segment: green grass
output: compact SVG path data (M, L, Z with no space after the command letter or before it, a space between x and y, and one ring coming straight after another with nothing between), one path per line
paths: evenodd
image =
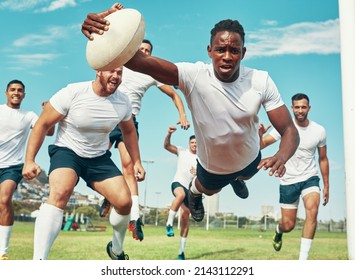
M186 258L190 260L298 260L301 231L297 230L284 235L282 251L274 252L271 239L273 234L273 230L262 232L257 230L233 229L218 229L214 228L207 231L203 228L191 227L185 251ZM56 260L108 260L105 249L107 244L111 240L112 228L107 226L107 231L101 232L72 231L67 232L61 231L53 246L49 255L49 259ZM175 227L175 237L168 238L165 234L165 227L161 226L146 225L144 229L145 239L141 242L132 239L131 233L127 231L124 248L131 260L173 260L177 259L179 244L179 236L178 231ZM318 260L348 260L346 233L333 233L318 231L312 245L309 259ZM12 260L31 260L33 253L33 223L15 222L9 249L9 255Z

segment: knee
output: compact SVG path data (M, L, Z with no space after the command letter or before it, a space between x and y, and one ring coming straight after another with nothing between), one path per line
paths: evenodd
M287 219L289 220L285 220L282 222L282 226L281 228L283 232L289 232L293 230L295 226L296 222L293 220L291 220Z
M126 161L122 161L122 171L125 173L131 173L133 174L134 172L133 165L132 161L128 160L124 160Z
M72 190L61 188L56 188L55 191L51 189L48 200L52 203L49 204L52 204L59 208L64 209L72 194Z
M181 219L186 221L189 220L190 211L183 211L181 215Z
M308 220L315 221L316 223L318 212L318 206L312 206L312 207L306 210L306 219Z
M0 196L0 210L2 210L11 206L12 204L12 198L8 196Z
M111 202L111 203L118 213L124 215L128 215L130 212L132 204L132 200L130 195L127 196L118 198L118 199Z

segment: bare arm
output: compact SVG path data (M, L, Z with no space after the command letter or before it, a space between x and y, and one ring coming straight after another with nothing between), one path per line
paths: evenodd
M277 141L273 138L273 137L269 135L263 136L271 126L272 125L268 125L266 128L261 122L259 125L259 130L258 130L260 141L260 148L261 150L272 144Z
M181 98L179 95L171 86L167 85L163 85L158 88L172 99L178 111L179 115L179 121L176 123L181 125L181 128L186 129L190 128L190 124L186 117L186 115L183 103Z
M55 125L54 125L50 128L49 128L46 134L46 136L53 136L55 131ZM42 108L43 110L45 106L48 102L49 101L44 101L43 103L42 101Z
M172 126L171 125L168 129L168 132L165 138L164 143L164 148L170 152L176 155L178 154L177 148L176 146L171 144L170 141L171 135L176 131L176 127Z
M95 33L102 35L105 30L106 32L109 28L109 24L110 25L109 21L104 19L104 18L110 14L119 10L123 9L123 5L119 4L120 3L116 3L111 6L111 8L103 12L99 13L89 13L84 21L82 25L81 31L89 40L93 40L95 38L90 34Z
M132 161L134 168L135 176L138 182L139 181L143 181L145 177L145 171L141 163L140 152L138 143L138 139L136 129L134 125L133 118L129 119L131 120L125 121L121 121L119 125L123 135L123 139L128 152L132 160Z
M143 73L148 75L161 82L162 83L170 85L179 85L178 73L178 69L176 65L166 60L161 59L157 57L152 56L148 56L144 54L139 50L138 50L131 60L130 60L124 65L134 71Z
M41 171L40 167L35 162L35 158L37 154L43 143L45 137L48 131L53 127L54 127L57 122L61 120L64 116L59 113L54 109L49 102L45 107L36 123L31 132L27 145L26 153L25 158L24 165L22 173L25 179L30 180L34 178L39 175Z
M327 146L322 147L318 148L319 160L319 165L323 181L323 205L325 206L329 201L329 163L327 155Z
M258 169L262 168L266 170L270 168L269 174L270 176L274 175L277 177L282 177L286 171L285 164L290 157L294 154L299 144L299 135L297 130L292 120L289 112L286 106L284 105L276 109L272 110L267 113L271 123L281 135L281 139L279 148L275 155L268 158L262 159L258 166Z
M151 56L147 56L141 52L139 49L134 56L125 66L129 68L134 71L140 72L151 76L155 79L165 84L172 85L178 85L178 71L176 65L168 61ZM82 25L81 31L89 40L94 40L93 36L91 36L91 33L94 33L102 35L104 32L108 30L109 23L104 17L123 8L124 7L116 2L111 8L103 12L99 13L92 13L88 14Z

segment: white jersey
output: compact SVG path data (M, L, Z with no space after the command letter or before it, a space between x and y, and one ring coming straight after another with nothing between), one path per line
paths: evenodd
M56 111L65 116L59 123L56 139L54 144L62 147L66 147L72 150L81 157L88 158L93 158L103 155L107 151L109 144L109 133L122 121L126 121L130 119L132 114L131 106L128 97L118 90L113 94L107 97L102 97L95 94L92 88L92 81L71 84L57 92L49 101Z
M161 87L163 84L154 79L150 76L142 73L136 72L124 67L122 74L122 82L119 87L119 90L124 93L127 94L132 105L132 112L134 115L138 115L140 111L142 104L142 99L146 91L152 86Z
M313 121L309 120L309 125L306 127L302 127L298 126L294 119L295 125L299 133L300 143L295 153L285 164L286 172L283 177L280 178L280 184L285 185L293 184L295 183L304 181L308 179L313 176L318 176L318 169L316 163L315 157L316 153L318 147L324 147L326 144L326 133L325 128ZM280 139L280 135L276 129L272 129L269 134L271 136L278 141Z
M38 116L34 112L11 108L5 104L0 106L0 125L1 129L0 138L0 168L5 168L19 164L23 163L23 157L27 139L31 128L33 127L38 118Z
M260 148L260 142L258 134L258 128L259 120L258 115L261 105L268 111L278 108L284 104L274 83L267 72L241 66L239 78L235 81L227 84L216 79L212 64L198 63L177 63L179 75L179 89L183 92L192 115L196 139L198 146L197 154L202 167L212 174L230 174L242 170L257 158Z
M173 182L177 182L181 183L184 187L188 188L189 184L194 176L190 171L192 167L196 169L197 163L197 155L192 153L187 149L181 147L177 147L177 154L178 158L177 165L177 169L174 177Z

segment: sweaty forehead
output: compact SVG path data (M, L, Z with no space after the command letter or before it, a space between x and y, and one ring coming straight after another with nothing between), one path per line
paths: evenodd
M221 31L217 33L213 39L212 43L215 44L219 44L240 45L242 44L242 40L240 35L238 33L230 31Z

